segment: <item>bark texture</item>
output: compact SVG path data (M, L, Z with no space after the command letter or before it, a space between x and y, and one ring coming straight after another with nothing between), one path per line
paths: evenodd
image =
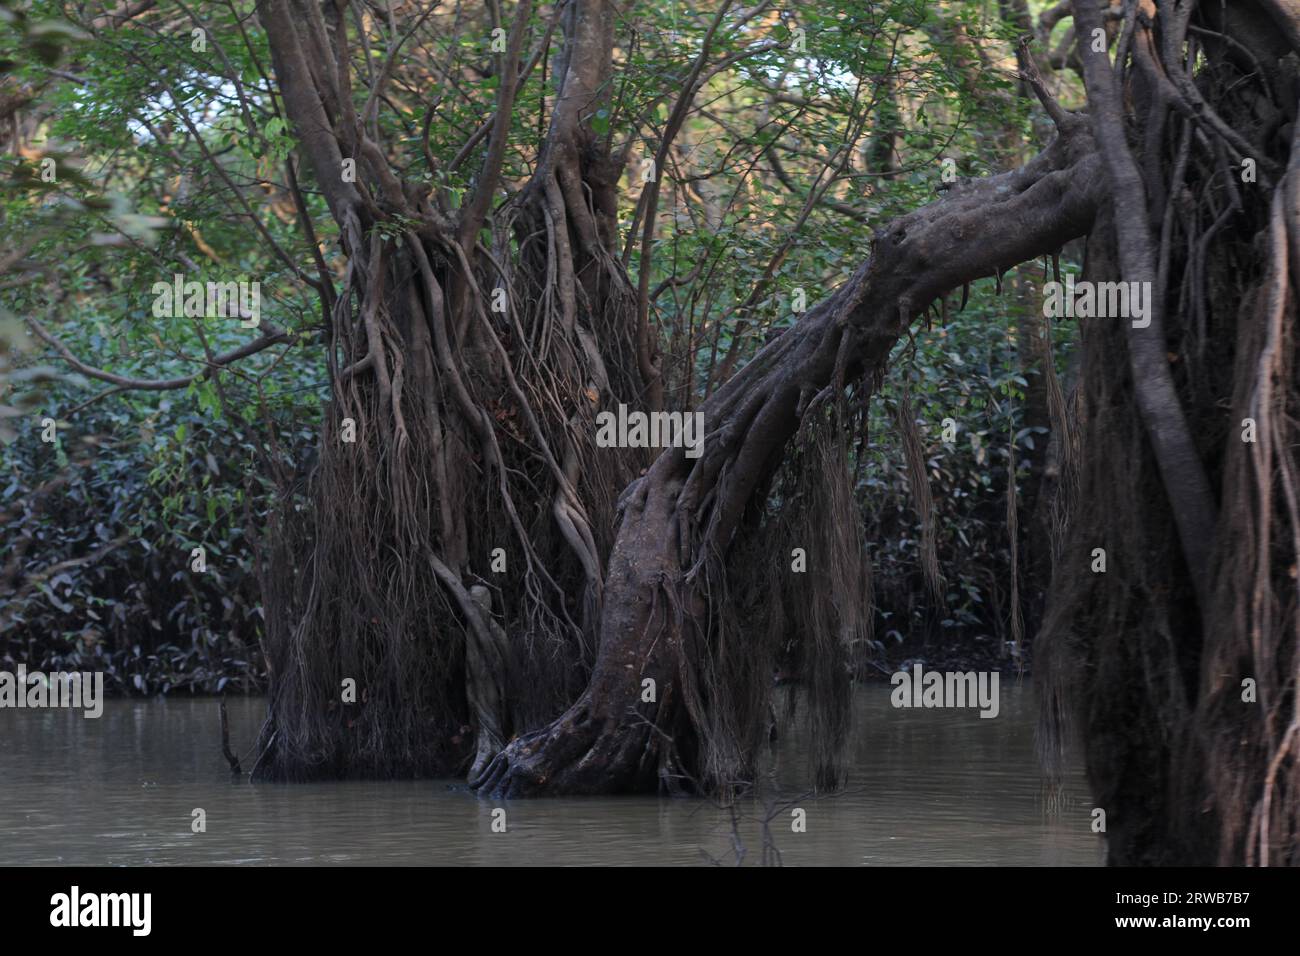
M727 622L764 616L737 605L728 588L727 565L740 541L755 533L742 526L762 503L802 424L829 415L833 428L844 416L834 408L851 385L859 402L867 401L895 342L935 299L974 279L995 275L1088 232L1103 196L1101 167L1085 119L1063 113L1060 135L1044 153L1019 170L957 186L947 196L878 230L869 257L852 279L770 344L702 407L707 433L703 455L692 461L680 449L666 452L624 493L600 625L601 645L591 683L583 697L552 725L514 741L488 770L481 787L499 795L616 792L658 785L672 791L684 779L712 789L746 777L757 733L739 717L767 712L751 703L737 713L726 674L726 656L741 653ZM861 628L866 598L859 580L852 594L812 594L814 604L839 601L830 665L833 670ZM745 551L747 560L787 576L790 554L770 545ZM821 755L818 777L827 782L837 777L831 752ZM642 700L644 680L655 681L657 700ZM770 673L757 678L764 705L770 690ZM775 600L785 589L775 587L750 597ZM811 523L833 522L833 515L810 515ZM835 584L835 568L814 569ZM832 710L843 711L845 695L839 695ZM862 554L861 541L847 551Z
M1077 2L1073 11L1093 122L1114 201L1089 240L1088 278L1150 283L1155 308L1148 328L1110 319L1083 320L1077 446L1069 448L1062 467L1067 519L1036 669L1044 706L1042 742L1051 766L1071 738L1083 746L1096 806L1106 811L1108 858L1116 864L1296 864L1297 854L1297 636L1295 567L1297 547L1294 327L1297 274L1294 268L1297 59L1295 11L1280 3L1139 3L1126 5L1125 31L1116 64L1084 42L1103 22L1096 3ZM1106 551L1106 573L1092 572L1096 548Z
M502 175L518 88L542 52L525 53L532 3L516 6L499 63L497 110L485 128L475 185L458 208L401 172L403 156L381 134L375 108L390 66L380 67L362 107L352 84L354 23L348 4L290 0L258 4L285 110L300 141L301 154L337 225L348 267L340 290L326 279L328 361L332 395L308 508L282 508L263 573L273 697L256 774L276 778L477 772L513 732L548 719L575 696L591 665L615 495L635 474L637 451L594 451L594 414L654 387L642 378L634 351L635 291L614 254L619 166L589 129L588 120L608 98L614 7L603 0L578 0L565 6L554 109L533 178L502 203ZM356 683L355 701L340 695L348 680Z

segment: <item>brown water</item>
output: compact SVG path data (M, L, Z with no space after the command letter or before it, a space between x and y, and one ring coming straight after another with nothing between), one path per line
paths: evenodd
M220 754L216 701L109 701L100 720L88 720L71 711L0 710L0 865L43 864L701 864L712 858L734 863L731 815L707 801L625 797L496 802L477 798L456 781L255 785L232 779ZM792 812L783 806L771 822L771 835L786 864L855 865L1097 865L1104 861L1101 838L1091 832L1086 785L1077 770L1067 777L1062 807L1048 808L1033 751L1034 706L1029 692L1004 682L999 717L981 720L974 711L895 710L886 684L858 691L847 790L830 797L799 797L806 750L801 733L790 733L776 749L784 796L806 812L806 832L792 832ZM229 704L232 744L252 741L265 709L261 700L234 700ZM746 802L738 828L750 864L760 859L762 805ZM191 832L194 808L206 810L206 833ZM493 809L506 810L506 833L492 832Z

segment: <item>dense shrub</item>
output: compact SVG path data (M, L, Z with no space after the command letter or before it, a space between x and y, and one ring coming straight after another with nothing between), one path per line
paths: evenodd
M133 693L255 691L265 685L260 643L262 613L254 567L254 548L272 488L255 445L255 425L228 421L201 389L138 402L113 397L61 421L55 444L40 441L41 415L21 422L17 440L4 448L0 506L7 514L0 546L0 566L21 565L12 594L0 594L0 661L48 670L80 668L103 670L109 690ZM285 458L302 457L314 434L309 411L302 408L282 410L278 439ZM49 417L74 406L76 392L64 388L48 397ZM192 548L204 547L206 572L192 571Z

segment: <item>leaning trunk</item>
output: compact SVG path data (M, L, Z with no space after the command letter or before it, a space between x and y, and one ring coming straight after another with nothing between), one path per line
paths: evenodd
M703 454L692 460L679 449L666 452L625 492L600 625L600 652L588 692L556 722L511 744L487 772L482 788L506 796L682 787L723 788L749 780L754 748L766 725L773 663L784 653L798 656L812 695L810 713L824 731L814 773L825 784L838 778L835 750L847 730L849 656L868 628L863 550L843 512L846 426L851 415L842 396L848 387L859 406L868 400L897 339L937 298L973 279L996 274L1088 231L1098 200L1098 162L1083 120L1064 116L1061 135L1046 152L1022 169L957 188L947 197L879 230L870 257L847 284L771 343L702 407L706 429ZM765 504L787 456L822 504L841 502L839 512L800 507L794 493L771 515ZM801 575L790 552L802 547L809 569Z

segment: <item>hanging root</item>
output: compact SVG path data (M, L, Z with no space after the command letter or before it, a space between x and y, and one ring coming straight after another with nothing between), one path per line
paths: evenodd
M699 744L699 776L710 791L727 792L739 782L755 780L755 759L770 736L774 678L785 680L791 700L786 712L793 719L801 696L813 746L812 769L818 786L833 790L841 781L841 753L849 732L851 677L870 636L869 564L864 547L860 514L853 495L846 448L852 429L839 426L838 411L829 402L807 415L795 452L781 468L769 499L776 505L756 507L738 533L725 566L715 556L705 561L696 583L706 607L686 657L684 690Z
M842 754L851 726L851 677L860 669L872 637L871 564L865 541L861 510L855 494L846 452L852 428L841 405L805 425L806 452L800 460L815 472L797 481L808 493L793 500L793 514L782 514L782 537L793 546L797 540L808 541L809 574L785 575L786 638L783 644L782 671L800 675L801 681L790 684L790 714L795 712L795 694L806 696L805 718L814 748L812 760L816 785L830 790L843 782ZM796 477L787 473L784 480L793 483ZM866 415L865 398L859 414Z
M273 520L272 557L262 569L269 614L266 647L275 680L262 775L280 777L421 775L467 768L476 777L513 732L547 722L578 696L592 665L618 492L647 461L645 450L596 449L594 416L603 406L636 400L635 356L625 346L636 303L622 266L589 235L591 210L581 188L567 196L553 167L493 225L494 250L475 245L477 268L456 240L431 227L393 232L391 223L364 231L356 215L343 220L343 243L349 254L344 288L332 315L330 364L333 388L308 510L290 499Z
M922 529L920 557L927 587L935 600L941 602L943 598L943 583L938 561L933 502L923 444L921 440L915 414L912 408L909 389L905 387L898 404L897 420L901 435L909 488Z
M1135 332L1116 319L1082 320L1077 437L1065 431L1060 505L1069 525L1057 551L1047 619L1036 648L1035 675L1041 694L1040 748L1050 769L1059 772L1066 741L1081 741L1096 806L1106 810L1110 861L1122 864L1222 864L1297 865L1300 861L1300 716L1297 705L1300 629L1296 568L1300 557L1300 387L1296 377L1297 227L1294 214L1300 147L1275 135L1284 122L1296 129L1296 103L1270 102L1271 86L1238 72L1246 32L1226 48L1211 39L1222 34L1188 25L1194 5L1161 9L1162 63L1154 63L1155 33L1145 21L1130 22L1134 63L1148 75L1167 70L1174 78L1154 100L1135 99L1129 129L1141 131L1147 185L1158 184L1157 299L1163 301L1164 341L1158 342L1218 507L1207 588L1188 565L1174 518L1180 490L1159 467L1141 415L1129 355ZM1130 263L1117 261L1113 223L1099 219L1089 240L1086 279L1119 279ZM1242 188L1238 156L1259 158L1260 183ZM1069 422L1049 382L1054 426ZM1270 64L1295 78L1294 56ZM1195 16L1218 17L1219 5L1200 5ZM1104 549L1105 573L1097 569L1097 549Z
M368 258L357 254L350 260L348 293L340 299L334 337L341 367L352 366L362 354L370 358L372 373L341 381L327 414L309 510L291 498L272 520L272 558L262 572L268 593L266 650L274 674L273 717L263 738L274 734L274 752L258 766L263 776L294 779L446 773L463 758L455 741L467 716L463 678L465 634L458 614L429 568L429 545L447 535L444 507L462 513L470 504L467 484L434 486L441 471L415 462L436 463L453 448L462 468L472 469L434 404L413 398L418 386L433 387L429 354L401 348L423 315L406 310L404 301L383 291L411 280L411 269L372 242ZM304 565L295 564L294 553L301 546L311 555ZM355 298L362 323L350 322L350 299ZM353 234L354 251L360 247L359 232Z
M1300 446L1300 394L1295 377L1296 319L1296 279L1291 270L1293 231L1288 228L1284 193L1294 188L1294 169L1273 196L1268 229L1269 267L1255 297L1242 310L1239 321L1233 404L1235 421L1228 437L1223 511L1225 515L1213 633L1220 638L1209 645L1197 724L1212 807L1219 821L1219 861L1264 865L1300 864L1300 713L1297 696L1300 638L1296 570L1300 547L1296 448ZM1184 759L1190 773L1197 769L1197 752L1191 746ZM1253 423L1254 441L1243 441L1248 419ZM1254 703L1248 703L1248 682L1253 683Z

